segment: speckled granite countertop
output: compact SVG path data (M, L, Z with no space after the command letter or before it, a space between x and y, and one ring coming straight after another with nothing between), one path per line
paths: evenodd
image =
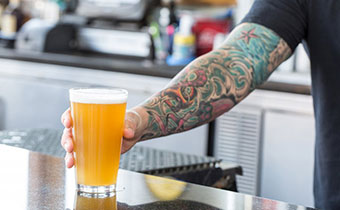
M74 209L78 210L83 209L107 209L114 210L118 209L122 210L129 209L137 210L150 209L160 210L169 209L193 209L197 210L204 209L217 209L240 210L250 209L255 210L307 210L312 209L304 207L238 193L167 179L154 176L141 174L124 170L119 170L118 181L118 192L110 197L102 198L85 197L77 193L75 189L74 171L65 169L64 163L63 159L9 146L0 145L0 164L1 168L0 179L0 197L2 209Z

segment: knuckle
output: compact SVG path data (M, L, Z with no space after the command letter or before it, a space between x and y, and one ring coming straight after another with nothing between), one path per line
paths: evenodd
M67 128L64 128L63 131L63 135L62 133L63 137L65 136L67 132Z

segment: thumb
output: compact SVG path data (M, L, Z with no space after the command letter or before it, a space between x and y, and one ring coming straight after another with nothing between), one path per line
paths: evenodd
M133 139L136 137L135 135L139 125L140 125L140 117L138 113L134 111L128 111L127 114L125 121L124 131L124 135L123 133L125 139Z
M129 120L126 120L125 123L124 131L123 135L125 139L133 139L135 135L135 130L134 126L135 127L133 123Z
M141 124L141 118L139 114L137 112L133 111L128 111L127 114L125 122L124 133L124 139L122 143L121 153L123 154L129 150L137 143L140 138L140 134L138 134L138 130Z

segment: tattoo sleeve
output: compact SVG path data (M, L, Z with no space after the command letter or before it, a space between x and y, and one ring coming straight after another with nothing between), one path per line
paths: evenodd
M284 40L267 28L257 24L249 23L244 23L235 28L221 47L195 60L179 73L170 83L166 88L150 98L140 106L147 114L148 119L142 134L141 140L157 137L188 130L208 122L214 119L229 110L247 96L254 89L265 81L276 67L291 55L291 50Z

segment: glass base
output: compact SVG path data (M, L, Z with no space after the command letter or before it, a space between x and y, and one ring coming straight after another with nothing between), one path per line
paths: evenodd
M102 194L88 193L77 191L76 195L81 197L92 198L107 198L116 196L116 194L117 193L113 192Z
M111 194L115 192L116 190L116 185L100 186L90 186L79 184L77 184L77 188L78 192L84 193L87 194Z

